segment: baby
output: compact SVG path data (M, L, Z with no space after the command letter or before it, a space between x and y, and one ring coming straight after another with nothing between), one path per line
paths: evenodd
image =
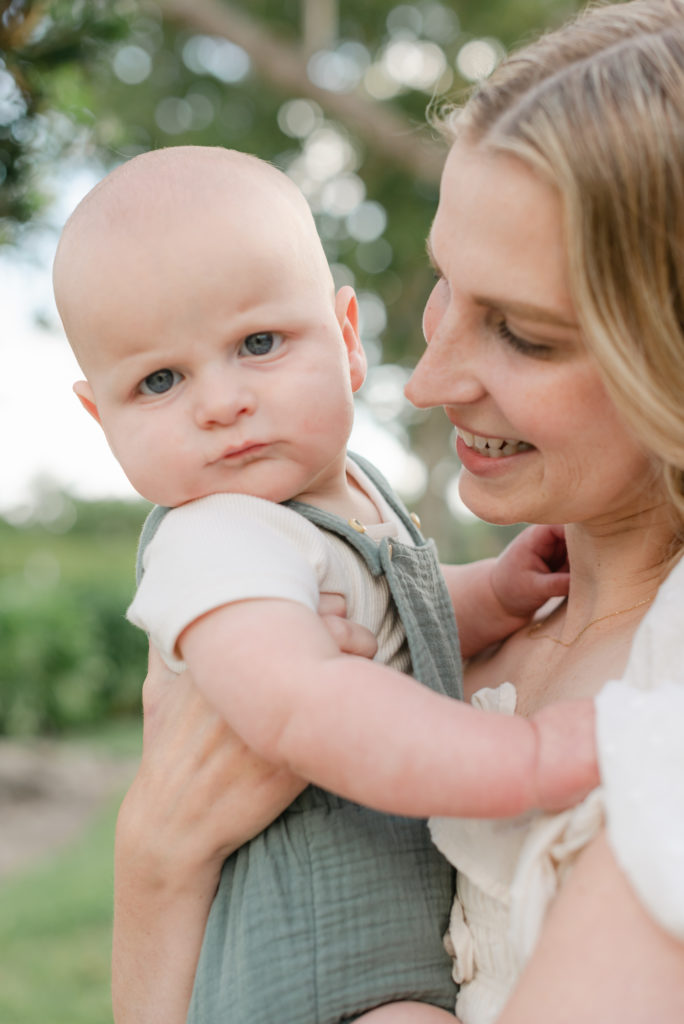
M424 819L430 815L501 816L570 804L597 784L591 702L551 706L532 720L488 714L462 703L456 612L463 654L472 654L511 632L551 595L564 591L567 577L548 568L555 537L545 528L524 532L499 559L439 570L435 550L372 465L347 453L355 393L366 375L354 291L348 286L336 292L308 205L287 177L254 157L218 148L180 147L145 154L116 169L83 200L66 225L55 260L54 289L65 330L87 380L73 386L83 405L101 424L113 452L138 492L156 504L141 537L138 590L128 613L176 670L187 664L197 685L244 740L262 756L313 782L282 817L227 861L207 929L188 1020L223 1019L220 1006L238 1023L322 1024L353 1020L374 1007L400 998L453 1008L454 997L441 939L452 898L451 870L431 847ZM374 661L340 654L316 612L321 593L343 594L349 617L375 632L379 653Z

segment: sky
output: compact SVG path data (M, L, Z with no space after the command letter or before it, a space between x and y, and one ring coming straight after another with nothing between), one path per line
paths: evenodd
M0 480L0 515L32 503L38 481L51 482L76 495L88 498L107 496L133 498L134 492L108 449L97 424L84 413L70 387L82 375L64 337L53 300L50 273L57 237L57 227L94 181L94 175L84 172L75 175L63 190L52 211L53 229L34 233L22 248L8 247L0 251L0 358L3 371L0 375L0 429L3 471Z

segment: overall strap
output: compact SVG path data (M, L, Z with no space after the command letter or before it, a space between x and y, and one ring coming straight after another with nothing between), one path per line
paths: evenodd
M320 528L337 535L348 542L363 558L371 574L375 577L385 573L381 556L381 548L397 543L393 541L378 542L367 535L355 520L347 520L335 514L307 504L293 500L282 503ZM382 474L370 462L355 454L349 452L349 457L367 475L408 531L416 547L424 547L426 541L405 507Z
M355 453L349 453L349 456L371 480L380 492L385 500L402 522L408 531L414 543L419 546L426 542L416 522L398 496L396 492L377 468L361 456Z
M143 525L138 544L136 560L136 585L140 585L144 573L143 562L144 552L156 533L159 526L163 519L171 509L163 506L154 506L149 513Z
M373 577L384 575L405 631L411 657L413 675L431 689L455 698L462 698L462 666L457 628L452 605L440 566L434 542L424 538L404 506L377 469L356 454L352 458L368 476L410 532L415 547L386 537L376 541L341 517L309 505L293 501L283 503L322 529L333 533L345 540L362 556Z

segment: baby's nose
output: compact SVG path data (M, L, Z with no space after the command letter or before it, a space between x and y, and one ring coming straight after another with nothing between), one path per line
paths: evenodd
M198 390L195 406L195 415L197 423L202 427L208 427L215 424L229 425L241 416L250 414L254 411L256 402L253 390L229 373L219 373L210 375L202 382Z

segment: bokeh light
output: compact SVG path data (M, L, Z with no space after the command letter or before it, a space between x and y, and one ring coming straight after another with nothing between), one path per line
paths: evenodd
M278 111L277 118L279 127L282 132L292 138L305 138L321 125L324 119L322 110L318 104L310 100L298 98L282 104Z
M493 71L505 52L498 40L488 39L479 39L469 41L460 49L456 59L456 66L462 77L468 81L475 82L487 78Z
M112 64L115 75L124 83L130 85L140 84L148 78L152 69L152 58L145 48L137 45L126 45L119 48L114 54Z
M385 208L379 203L375 201L365 201L358 204L347 216L346 223L349 235L356 240L362 242L374 241L383 233L387 225L387 214Z
M403 87L430 92L447 70L446 56L440 46L432 42L405 38L392 41L385 49L382 56L382 62L389 76Z
M185 43L182 53L183 61L189 70L197 74L208 74L225 83L235 83L243 80L249 73L251 66L250 58L245 50L227 39L205 35L194 35Z

